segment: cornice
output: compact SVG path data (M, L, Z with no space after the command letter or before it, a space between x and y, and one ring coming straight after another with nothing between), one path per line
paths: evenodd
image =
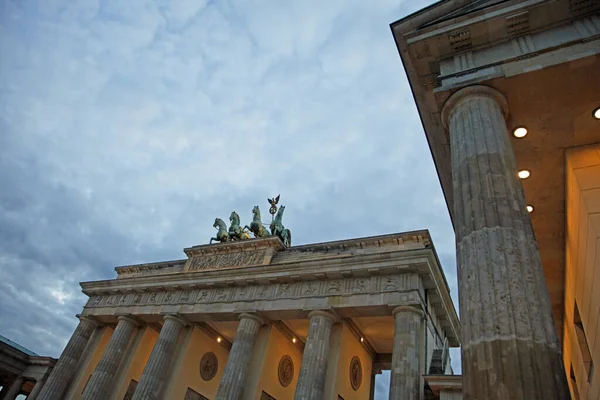
M88 295L103 293L130 292L140 292L170 288L174 290L186 286L195 288L214 287L240 286L257 282L302 281L328 276L335 277L377 274L387 271L403 270L407 271L416 270L425 263L428 255L433 251L429 247L419 249L399 250L382 253L358 254L341 255L334 258L292 262L280 264L258 265L227 268L215 270L180 272L168 274L142 276L99 281L81 282L82 292Z
M115 268L118 279L139 278L143 276L175 274L181 272L193 272L199 270L206 272L210 270L219 270L260 265L293 264L297 262L320 262L326 259L354 256L353 249L360 250L377 249L388 246L391 248L380 251L394 251L391 247L411 243L420 244L425 247L431 246L431 240L428 229L408 232L400 233L303 245L286 248L278 237L273 237L215 244L211 244L195 246L183 249L188 259L120 266ZM302 260L294 260L294 254L314 253L314 257L302 256Z

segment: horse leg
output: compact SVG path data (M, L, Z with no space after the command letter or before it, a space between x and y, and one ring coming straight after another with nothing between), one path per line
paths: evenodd
M291 231L288 229L284 229L285 239L284 243L288 247L292 246L291 245ZM285 242L287 242L286 244Z

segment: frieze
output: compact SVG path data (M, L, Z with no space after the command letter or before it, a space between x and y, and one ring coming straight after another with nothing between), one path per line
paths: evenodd
M199 290L198 293L196 300L197 303L209 302L210 300L210 295L211 295L213 291L206 289L202 290Z
M399 292L419 288L414 286L411 273L401 275L388 275L364 277L357 277L328 280L320 280L297 282L278 283L263 285L250 285L182 290L142 293L130 293L92 296L87 307L91 308L110 307L156 305L194 304L228 302L239 302L316 297L343 296L391 292Z
M352 283L352 292L355 293L362 293L368 291L368 286L369 280L364 278L356 278Z
M265 250L258 250L254 251L246 251L231 253L207 255L195 255L190 259L188 271L195 271L210 270L228 268L255 265L263 265L265 258Z

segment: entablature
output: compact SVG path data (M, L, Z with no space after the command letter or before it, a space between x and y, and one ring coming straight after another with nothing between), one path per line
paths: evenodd
M458 318L448 291L448 287L427 231L405 233L285 248L278 237L192 247L184 250L189 259L133 266L118 267L118 279L81 283L83 292L90 297L83 314L101 318L110 318L122 314L142 315L151 319L163 313L178 313L196 318L235 318L236 313L247 311L259 311L268 314L275 319L285 314L287 318L301 315L312 309L334 309L343 317L362 315L389 315L389 307L399 305L417 305L427 311L430 307L439 324L458 345Z

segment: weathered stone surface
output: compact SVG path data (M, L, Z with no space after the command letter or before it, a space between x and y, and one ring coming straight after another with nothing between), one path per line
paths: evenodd
M113 388L115 375L121 362L124 358L127 347L134 331L138 324L134 319L126 316L120 316L118 319L118 324L110 339L106 348L87 385L82 395L82 400L102 400L110 398Z
M75 371L75 368L92 334L98 325L92 319L85 317L80 317L80 321L78 325L49 376L38 397L39 400L51 400L61 398Z
M419 342L421 321L423 317L423 313L420 309L413 307L402 306L394 308L393 312L395 322L394 339L389 400L418 400L420 397L420 381L421 375L419 350L421 346Z
M133 396L133 400L144 400L161 399L163 390L169 376L169 368L181 329L185 326L185 322L182 318L172 315L166 315L164 318L164 323L153 349L144 369L142 376Z
M515 160L504 120L508 110L506 101L501 94L493 89L481 86L473 86L456 92L445 105L443 115L448 121L451 143L454 196L454 218L457 246L459 292L462 320L462 340L463 392L467 399L568 399L569 395L543 272L521 184L518 178Z
M263 323L262 319L252 314L244 313L240 315L240 321L232 347L228 357L227 364L216 395L216 400L237 400L241 399L246 379L256 337L260 327Z
M312 311L309 315L309 329L302 359L302 363L300 371L294 399L297 400L321 400L323 396L327 371L327 358L329 351L329 343L331 328L336 316L324 311Z

